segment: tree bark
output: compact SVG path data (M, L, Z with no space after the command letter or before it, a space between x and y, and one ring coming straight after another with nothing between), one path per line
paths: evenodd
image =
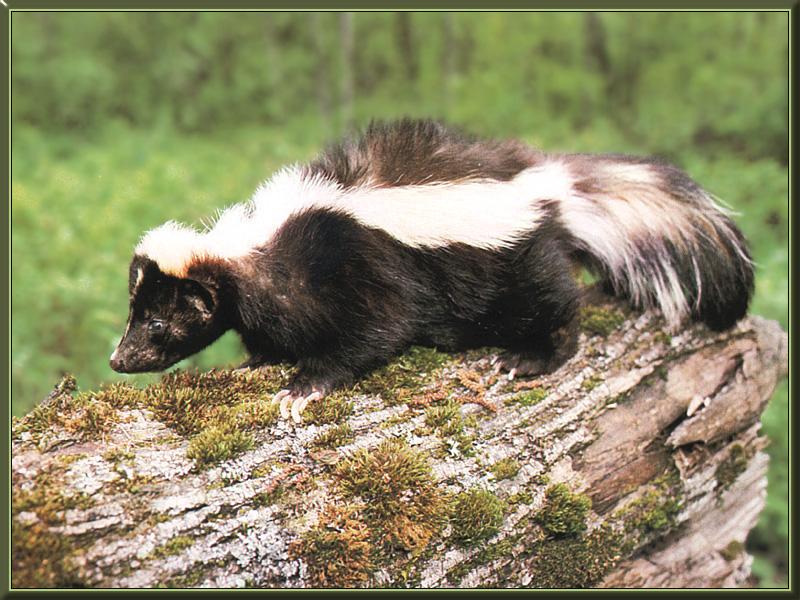
M787 337L777 324L752 315L722 334L696 324L670 336L655 313L637 313L608 298L596 296L583 315L579 352L556 372L532 380L493 374L490 351L474 351L420 364L405 358L383 373L384 390L366 387L327 399L328 405L348 408L327 420L311 409L301 426L281 420L254 430L251 442L215 461L197 458L198 429L188 435L178 424L207 407L176 392L148 405L112 400L128 388L118 387L99 395L73 395L68 379L36 410L14 423L12 444L13 586L157 587L313 587L317 586L430 587L709 587L741 585L752 563L742 544L764 505L767 461L758 420L777 382L787 373Z

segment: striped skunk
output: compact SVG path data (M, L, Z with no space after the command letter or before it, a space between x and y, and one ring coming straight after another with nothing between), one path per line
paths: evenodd
M283 416L298 420L307 403L351 382L414 343L449 350L495 345L507 350L498 363L513 375L550 372L576 351L579 289L571 274L574 260L598 274L607 288L641 308L658 307L672 330L691 317L718 331L729 327L745 314L753 288L753 266L743 235L715 201L681 170L657 160L620 155L546 154L516 141L485 141L463 135L430 120L406 120L371 124L359 138L333 145L307 165L284 168L259 187L249 202L229 207L204 233L171 221L146 233L137 246L129 270L130 313L125 334L110 359L112 369L125 373L161 370L206 347L231 328L239 333L250 356L245 368L291 360L299 369L289 388L277 394Z

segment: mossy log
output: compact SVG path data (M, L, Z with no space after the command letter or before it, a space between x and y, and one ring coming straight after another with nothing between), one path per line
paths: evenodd
M758 420L775 386L787 369L787 336L776 323L750 316L730 331L716 334L697 324L670 336L655 313L636 313L609 298L595 297L583 312L580 351L557 372L530 380L493 374L491 349L453 355L417 348L353 387L308 408L302 426L280 420L270 398L291 373L289 367L274 367L258 373L173 373L146 390L118 384L96 392L78 393L67 377L41 405L12 425L13 587L591 587L738 586L747 578L751 562L742 545L764 504L767 460Z

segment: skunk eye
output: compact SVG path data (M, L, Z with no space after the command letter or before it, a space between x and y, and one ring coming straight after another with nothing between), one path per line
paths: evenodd
M157 319L152 319L148 324L148 332L152 334L157 334L163 332L165 325L164 321Z

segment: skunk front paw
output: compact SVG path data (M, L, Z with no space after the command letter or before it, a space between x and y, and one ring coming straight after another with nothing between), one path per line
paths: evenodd
M274 396L273 402L280 402L280 411L282 418L287 419L291 416L295 423L302 423L302 413L310 402L323 399L324 395L321 390L314 390L307 394L300 392L294 392L288 389L283 389Z

